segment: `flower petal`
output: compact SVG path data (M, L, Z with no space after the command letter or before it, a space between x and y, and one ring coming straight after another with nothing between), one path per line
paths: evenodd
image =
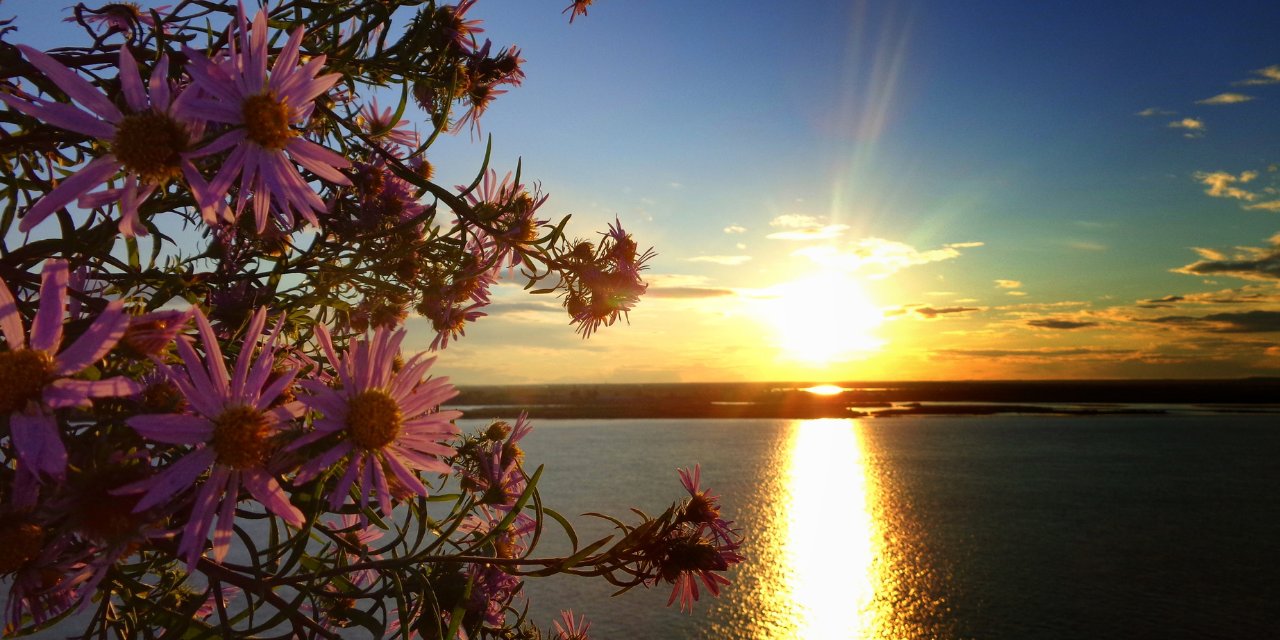
M10 435L19 460L33 471L61 480L65 477L67 461L67 452L58 432L58 423L53 416L41 413L29 414L22 412L16 412L10 415Z
M140 435L152 441L169 444L200 444L208 442L212 437L214 426L207 418L184 414L143 414L129 417L125 422Z
M69 271L67 263L63 260L49 259L44 265L39 296L40 305L32 324L30 345L32 349L54 353L61 344L63 322L67 300L67 287L69 279Z
M102 358L114 347L128 328L129 320L123 309L123 300L114 300L108 304L102 313L86 331L69 347L57 356L55 372L58 375L70 375L78 372Z
M15 299L7 284L0 280L0 331L3 335L9 350L15 350L24 348L26 344L25 333Z
M38 200L23 217L19 227L20 231L25 232L30 230L50 215L107 180L119 170L121 164L113 155L108 154L94 160L74 174L63 180L58 186Z
M302 527L305 523L305 518L300 510L290 502L278 482L272 475L260 470L247 470L242 473L242 483L256 499L260 502L272 513L280 517L290 524L296 527Z
M104 119L112 123L119 122L122 118L121 112L107 99L105 95L91 84L48 55L25 45L17 45L29 62L40 70L71 97Z
M148 99L141 79L136 61L126 46L122 44L119 54L119 79L126 102L133 112L141 112L148 108Z
M102 139L112 139L116 130L114 126L72 105L54 102L40 101L26 101L4 93L0 93L0 101L16 110L60 128Z
M64 379L55 380L46 387L42 398L49 407L56 408L87 406L91 398L119 397L136 395L143 389L142 385L123 376L118 376L95 381Z

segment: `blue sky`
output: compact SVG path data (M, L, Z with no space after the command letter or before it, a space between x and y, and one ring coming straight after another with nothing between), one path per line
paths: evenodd
M543 212L574 215L574 232L589 236L617 215L642 243L656 246L651 295L632 313L631 326L615 326L583 343L551 300L503 291L493 312L440 360L462 382L1009 377L1127 377L1273 375L1280 371L1280 298L1270 240L1280 229L1275 163L1280 163L1280 48L1273 34L1280 12L1277 3L1055 2L599 2L570 26L560 1L481 0L472 11L497 45L521 45L528 80L495 102L483 121L500 172L523 159L525 175L552 195ZM470 181L484 148L464 135L444 139L430 152L445 185ZM9 0L0 11L23 15L22 34L39 31L30 20L49 4ZM830 296L787 284L816 278L827 284ZM840 344L840 326L861 338ZM1174 272L1201 260L1200 274Z

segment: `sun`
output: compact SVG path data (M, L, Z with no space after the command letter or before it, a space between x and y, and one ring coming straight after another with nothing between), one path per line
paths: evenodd
M778 285L768 290L765 314L776 330L779 347L788 358L819 365L877 351L885 344L874 332L884 320L883 312L866 294L856 280L837 272L825 272Z

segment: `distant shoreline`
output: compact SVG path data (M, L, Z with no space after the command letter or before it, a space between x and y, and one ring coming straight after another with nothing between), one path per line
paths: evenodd
M560 419L617 419L621 418L680 419L715 418L724 419L769 418L777 419L876 418L917 415L984 415L1007 414L1060 415L1159 415L1173 413L1280 413L1280 378L1220 380L1024 381L967 382L847 382L838 384L838 393L823 396L808 391L809 383L588 384L521 386L462 386L460 395L446 406L461 408L469 418L511 418L523 411L533 418Z

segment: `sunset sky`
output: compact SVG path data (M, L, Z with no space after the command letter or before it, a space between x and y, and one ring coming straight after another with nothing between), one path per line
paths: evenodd
M481 0L472 11L497 45L519 44L527 61L525 85L500 97L482 121L500 173L523 160L524 174L551 195L543 214L573 214L572 232L590 237L618 216L641 244L655 246L647 295L624 323L582 341L555 299L503 286L489 314L442 354L436 369L462 383L1149 377L1280 376L1280 46L1274 34L1280 3L948 2L699 2L602 0L571 25L560 11L568 0ZM430 155L446 185L471 181L483 155L483 143L464 134L439 141ZM29 16L46 2L0 3L0 14ZM410 345L425 348L432 338L419 319L410 321Z

